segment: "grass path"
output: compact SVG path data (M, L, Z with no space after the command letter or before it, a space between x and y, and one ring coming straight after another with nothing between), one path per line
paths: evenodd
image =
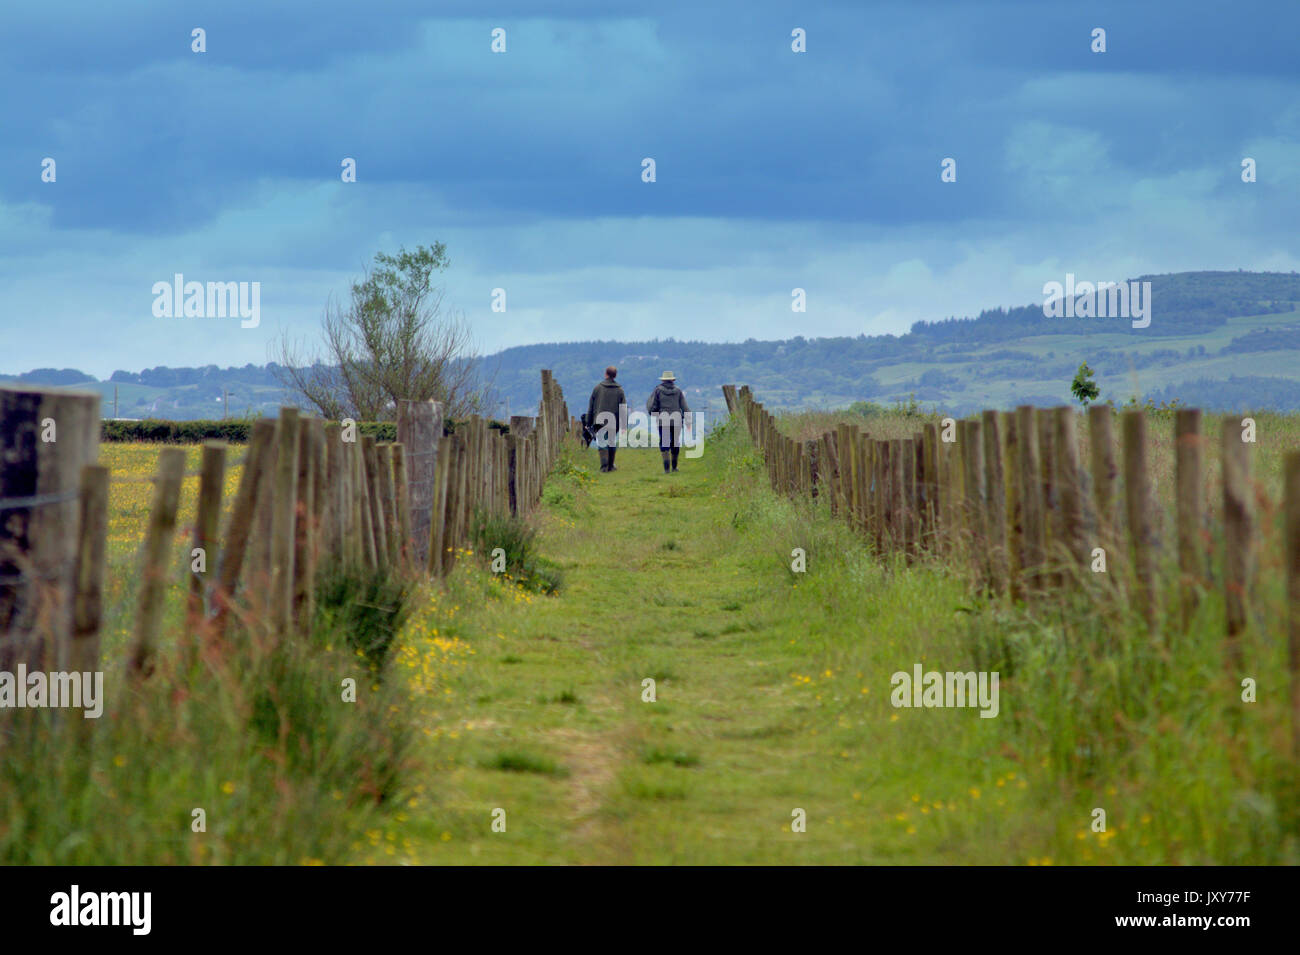
M474 649L449 676L426 737L427 779L398 841L408 860L429 863L707 863L920 861L917 824L963 807L966 825L981 824L969 804L981 794L962 778L939 794L906 792L911 762L879 757L899 740L898 713L887 706L890 667L864 657L866 615L885 615L890 608L872 604L871 590L887 590L900 613L913 603L867 562L846 561L845 541L807 532L806 517L785 512L757 484L738 494L735 458L715 451L664 476L657 452L625 449L613 474L596 474L551 493L540 520L542 552L563 565L566 582L559 597L475 600L492 585L478 569L454 582L441 636L462 639ZM846 602L836 595L844 579L827 580L824 591L790 570L790 542L799 540L815 562L835 555L837 567L861 570L863 589ZM925 830L940 856L951 828L942 825ZM959 714L966 734L988 729L968 711ZM491 811L506 810L506 832L491 831ZM994 784L985 765L974 773L980 785L1005 786L1012 778ZM791 831L796 808L808 815L807 832ZM642 700L645 679L655 680L656 702Z
M1212 618L1184 639L1177 658L1136 639L1114 656L1094 654L1110 637L1092 609L1082 606L1070 628L972 600L962 576L940 563L882 566L854 534L820 508L772 495L747 437L734 430L716 435L702 457L665 477L655 450L624 449L614 474L596 474L595 452L572 453L551 477L537 521L541 553L565 569L559 596L524 595L473 560L462 561L410 651L434 677L420 721L415 796L386 830L369 832L372 860L424 863L837 864L1187 864L1294 861L1294 787L1276 756L1280 699L1243 710L1221 666L1221 639ZM919 664L928 671L1001 671L997 718L981 718L977 708L894 708L891 676ZM1280 650L1263 643L1254 653L1266 673ZM793 548L806 550L807 573L792 572ZM505 832L492 829L494 809L505 810ZM795 809L806 814L806 831L792 831ZM646 679L655 680L656 701L642 700ZM1106 810L1106 831L1092 828L1097 808Z

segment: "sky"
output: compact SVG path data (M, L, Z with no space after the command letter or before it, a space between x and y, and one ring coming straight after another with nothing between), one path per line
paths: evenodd
M0 372L75 366L99 377L156 366L263 364L285 335L310 349L328 301L341 299L377 253L445 242L444 309L464 317L484 354L514 345L592 339L733 341L906 332L912 323L1043 300L1043 284L1199 269L1300 269L1300 3L1035 1L631 3L603 0L352 2L6 3L0 17ZM155 315L155 282L258 282L258 325L235 318ZM1242 182L1243 158L1255 159L1257 182ZM942 161L956 160L956 182L941 181ZM805 290L806 312L791 311L793 289ZM1094 28L1105 29L1106 52L1092 52ZM346 158L355 160L356 182L341 181ZM492 311L494 289L505 290L505 311ZM654 159L655 182L643 181L644 159ZM504 30L505 52L492 51L495 29ZM205 51L194 52L193 30L204 30Z

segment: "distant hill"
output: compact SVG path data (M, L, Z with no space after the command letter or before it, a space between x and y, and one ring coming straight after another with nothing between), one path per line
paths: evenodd
M114 392L117 396L117 416L129 418L154 418L181 420L223 418L223 400L228 399L230 417L276 414L286 397L276 376L274 365L260 366L249 364L239 368L219 368L213 365L196 368L152 368L136 373L116 370L106 382L74 369L39 369L19 375L0 375L0 381L14 381L98 391L102 397L101 413L106 417L114 416Z
M619 367L619 381L642 401L663 369L672 369L690 394L716 410L723 408L719 388L722 383L749 384L769 407L836 408L860 399L886 403L914 398L959 413L990 407L1071 402L1069 384L1081 361L1094 368L1103 396L1125 401L1130 395L1176 397L1184 386L1205 409L1236 410L1241 407L1300 409L1300 274L1216 271L1142 276L1135 281L1150 281L1153 305L1151 326L1136 330L1126 318L1044 318L1042 303L983 311L977 317L916 323L908 334L805 339L717 344L663 340L631 342L575 342L513 347L488 358L501 393L516 412L537 402L537 371L551 367L567 396L586 396L611 362ZM1219 392L1206 383L1231 381L1234 385Z
M1081 361L1094 368L1103 399L1125 400L1131 395L1166 400L1177 397L1211 410L1300 410L1300 274L1214 271L1137 277L1151 282L1152 322L1140 330L1120 318L1046 318L1041 303L985 310L973 318L917 322L908 334L725 343L683 342L672 339L634 342L589 341L519 346L486 357L483 364L500 400L497 415L532 413L540 399L539 371L552 369L576 416L607 365L614 364L634 406L640 407L665 369L674 371L696 410L719 412L723 406L719 386L724 383L749 384L769 407L838 408L859 400L887 403L912 398L959 414L988 407L1070 402L1069 383ZM118 389L120 417L220 418L222 391L229 391L231 415L272 414L285 400L273 365L238 368L154 368L135 373L117 371L104 383L74 369L41 369L10 378L53 385L97 388L106 398L105 415L111 415L114 386Z

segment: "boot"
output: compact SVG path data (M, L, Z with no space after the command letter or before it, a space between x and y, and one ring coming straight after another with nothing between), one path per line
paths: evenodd
M668 473L670 469L670 453L666 450L661 451L664 472Z
M600 460L600 472L606 472L610 470L609 463L609 450L604 448L599 448L598 452Z
M678 462L679 448L673 447L671 454L671 469L674 473L678 471Z
M608 449L608 469L610 472L617 470L614 462L615 458L616 448L612 447Z

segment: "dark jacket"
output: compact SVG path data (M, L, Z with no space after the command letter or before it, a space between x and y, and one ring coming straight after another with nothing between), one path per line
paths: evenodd
M647 412L653 414L661 412L668 413L677 412L683 414L689 412L683 391L675 385L674 381L663 381L655 388L647 403Z
M598 383L593 390L588 406L588 422L594 433L607 423L597 417L603 412L607 412L613 416L613 429L616 433L619 426L620 408L626 401L624 390L617 382L607 378Z

